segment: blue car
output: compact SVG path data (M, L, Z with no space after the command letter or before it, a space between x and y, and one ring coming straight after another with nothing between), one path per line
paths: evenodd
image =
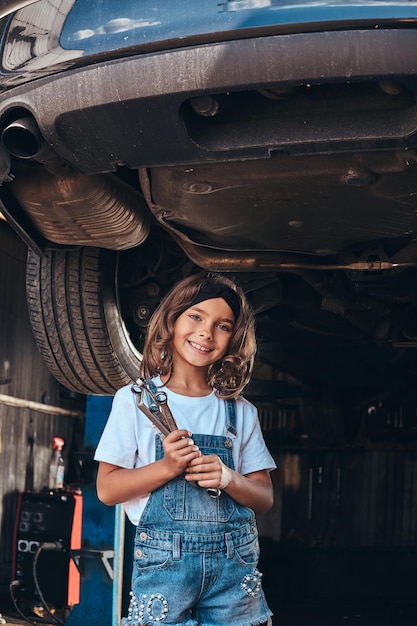
M256 312L261 360L306 384L347 389L356 398L397 387L417 372L417 1L182 0L71 0L3 1L0 10L0 210L28 246L27 285L29 312L36 342L51 372L67 388L80 393L110 394L136 377L148 320L164 294L177 280L200 269L230 273L242 284Z

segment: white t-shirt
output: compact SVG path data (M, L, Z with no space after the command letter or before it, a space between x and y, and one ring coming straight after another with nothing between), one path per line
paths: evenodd
M95 460L105 462L125 468L136 468L151 464L155 459L155 436L158 431L145 414L136 405L136 395L131 392L131 386L127 385L116 392L109 417L95 452ZM232 452L235 470L243 475L260 470L272 470L276 468L274 460L265 445L255 406L240 396L236 401L236 421L237 435L234 439ZM162 386L167 395L168 404L179 428L184 428L195 434L226 435L226 402L213 392L205 397L192 397L179 395ZM150 495L124 502L125 512L133 524L137 525ZM154 382L158 388L163 384L157 377Z

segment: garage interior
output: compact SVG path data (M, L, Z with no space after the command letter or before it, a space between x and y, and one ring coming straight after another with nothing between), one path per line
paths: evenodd
M275 502L273 510L259 518L262 547L261 568L268 600L280 626L345 624L402 626L415 624L417 557L417 391L405 381L401 385L382 360L370 371L365 347L347 343L324 348L321 341L307 343L300 332L296 341L283 332L281 337L265 323L258 328L262 360L257 363L255 377L245 395L259 407L260 420L269 447L280 467L273 475ZM0 495L0 612L11 622L22 622L10 598L16 535L15 531L19 497L26 492L41 493L46 486L53 435L65 439L66 484L74 494L78 489L89 498L94 498L94 467L91 461L94 442L86 433L86 414L88 419L88 398L65 389L48 372L39 355L31 333L25 298L25 268L27 248L4 220L0 220L0 348ZM100 526L110 513L105 507L92 510ZM368 402L354 401L357 388L369 388ZM50 616L27 615L29 623L51 623ZM20 399L20 406L9 405L6 398ZM125 529L127 551L132 529ZM295 362L301 375L298 379L292 374ZM307 371L309 375L308 383L300 382ZM394 385L398 385L398 394L391 393ZM84 519L89 515L88 507L84 507Z

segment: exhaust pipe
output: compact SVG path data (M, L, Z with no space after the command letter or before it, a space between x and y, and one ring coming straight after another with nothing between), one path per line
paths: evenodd
M31 159L42 165L23 169L10 183L11 192L43 237L50 242L64 246L69 245L100 247L112 250L125 250L141 244L149 235L151 216L147 203L141 194L120 179L113 175L102 174L87 176L67 166L49 146L43 137L35 120L30 116L24 116L5 127L1 135L4 147L10 155L25 160Z
M69 169L60 173L51 173L46 167L34 166L23 170L9 185L12 194L45 239L56 244L98 247L114 250L125 250L141 244L149 234L151 219L150 211L142 195L126 183L115 176L106 174L88 175Z
M3 145L11 155L23 159L32 159L40 152L45 142L35 121L32 117L27 116L14 121L4 128L1 136Z

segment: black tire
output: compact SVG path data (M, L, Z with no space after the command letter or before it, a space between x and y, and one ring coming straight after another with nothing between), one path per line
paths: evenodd
M121 315L118 301L117 276L118 254L113 252L92 248L83 248L69 251L51 251L41 258L28 250L26 287L30 320L38 348L51 373L66 388L84 394L112 395L119 388L137 378L141 355L131 341Z

